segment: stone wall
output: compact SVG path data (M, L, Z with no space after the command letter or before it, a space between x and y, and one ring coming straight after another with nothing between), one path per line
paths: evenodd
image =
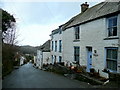
M119 84L120 84L120 73L109 73L109 79L110 81L114 81Z

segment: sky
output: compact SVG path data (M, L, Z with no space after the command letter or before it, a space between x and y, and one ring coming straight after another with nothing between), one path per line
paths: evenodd
M50 37L51 31L57 28L61 25L68 21L70 19L74 16L80 13L81 11L80 5L87 1L81 0L79 0L74 2L74 0L70 1L71 0L63 1L44 1L44 2L36 0L24 1L19 1L2 0L1 4L0 2L0 7L8 12L16 18L16 22L18 38L17 39L19 43L17 44L21 46L22 45L39 46L46 42ZM88 2L89 6L90 7L100 2L101 2L101 0L97 0L93 1L92 0Z

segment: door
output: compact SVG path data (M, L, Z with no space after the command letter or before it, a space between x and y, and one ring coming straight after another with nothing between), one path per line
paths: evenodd
M90 48L87 48L87 72L90 72L90 70L92 67L92 47L88 47Z

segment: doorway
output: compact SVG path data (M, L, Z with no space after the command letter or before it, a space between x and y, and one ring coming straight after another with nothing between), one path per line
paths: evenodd
M87 70L85 71L90 72L90 70L92 67L92 47L87 47Z

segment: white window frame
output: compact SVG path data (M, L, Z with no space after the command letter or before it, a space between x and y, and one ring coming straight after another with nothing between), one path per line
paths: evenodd
M118 49L117 47L107 47L106 50L106 55L105 53L106 57L105 59L106 63L106 66L105 66L107 70L109 70L111 72L117 72L117 69L117 68L116 69L116 70L113 70L107 67L107 62L108 60L106 59L111 59L111 61L115 61L117 63L118 59L118 54L117 55L117 59L115 60L114 60L111 58L107 58L107 51L108 49L112 50L116 49L114 50L117 50L118 53ZM117 65L116 63L116 67L118 66Z
M117 15L115 16L114 16L107 18L107 37L116 37L118 36L118 17ZM117 18L117 23L116 21L117 25L115 26L110 27L109 27L108 23L109 25L109 20L114 18ZM115 36L111 35L109 36L109 28L110 28L114 28L115 27L117 28L117 35ZM113 31L113 29L112 29L112 33Z
M75 26L74 29L75 34L74 32L75 35L75 40L79 40L80 38L80 27L79 26ZM78 28L78 32L77 30Z
M75 61L79 63L80 61L80 47L78 46L74 46L74 61ZM79 53L76 54L75 51L76 53L75 49L76 47L76 49L79 48ZM76 56L78 56L78 61L76 60Z

